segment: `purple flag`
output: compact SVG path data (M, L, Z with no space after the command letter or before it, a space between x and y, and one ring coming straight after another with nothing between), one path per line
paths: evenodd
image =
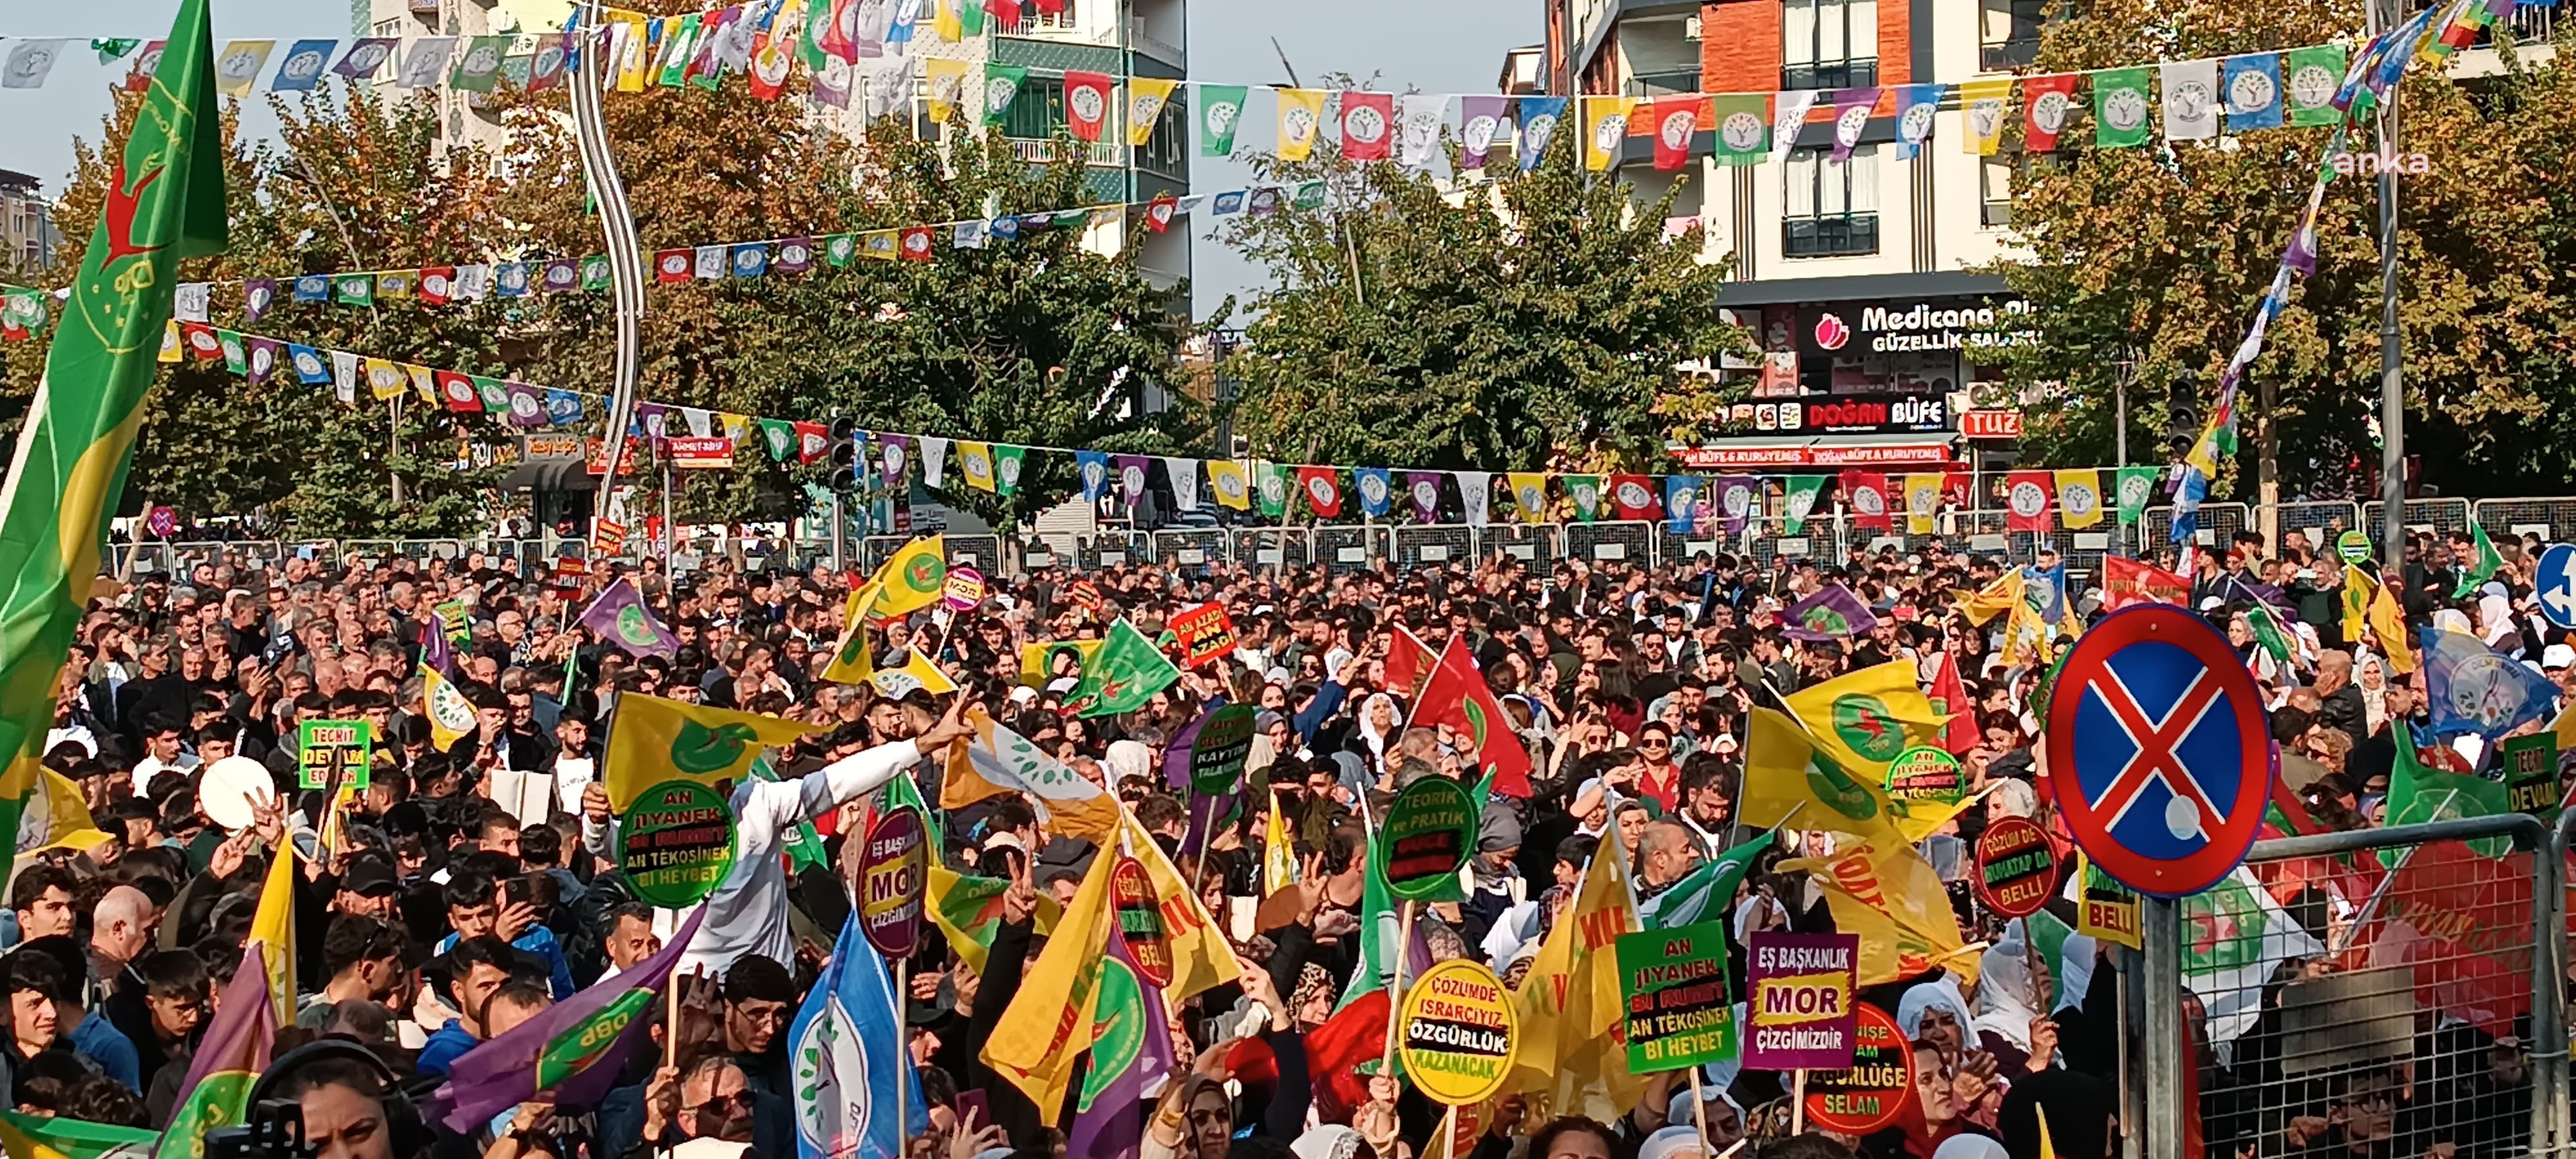
M668 408L662 404L647 402L637 402L630 424L630 437L640 436L649 438L657 442L667 436Z
M1461 121L1462 167L1470 169L1480 169L1486 166L1488 152L1493 142L1510 124L1506 117L1509 98L1501 96L1469 96L1460 97Z
M253 337L248 341L247 368L247 380L252 386L264 383L275 370L284 354L283 344L274 339L262 337Z
M542 426L547 422L547 416L542 395L538 388L523 382L512 381L505 384L508 393L510 422L513 426L526 427Z
M1712 482L1720 524L1727 536L1740 535L1758 503L1759 483L1755 478L1743 476L1722 476Z
M1406 487L1418 520L1425 523L1436 523L1441 493L1441 475L1437 472L1407 472Z
M2313 215L2303 217L2300 228L2295 231L2282 262L2303 277L2314 277L2316 270L2317 256L2315 246Z
M1212 705L1175 734L1167 745L1164 758L1164 768L1167 786L1177 792L1187 793L1190 782L1189 770L1196 739L1216 705Z
M1148 456L1120 454L1113 456L1113 462L1117 475L1123 500L1131 510L1138 505L1146 490L1150 460Z
M453 679L455 674L454 665L453 646L442 624L435 618L422 623L420 664L444 678Z
M901 488L906 478L911 454L911 439L907 434L879 433L876 440L876 460L879 464L881 477L888 488Z
M1878 618L1846 587L1836 583L1801 600L1783 614L1783 635L1806 642L1834 641L1865 634L1875 628Z
M640 1047L649 1048L649 1014L705 915L702 905L682 923L659 952L614 977L601 980L517 1027L468 1051L452 1063L449 1080L434 1095L429 1113L441 1112L450 1130L470 1131L506 1109L552 1090L552 1102L564 1108L593 1108L617 1082L626 1059ZM583 1039L606 1039L590 1051L578 1046Z
M1837 163L1846 162L1866 128L1881 91L1878 87L1837 90L1833 96L1837 116L1834 124L1831 160Z
M773 268L782 273L801 274L811 270L814 250L813 238L808 237L788 238L781 242Z
M252 279L245 282L244 325L257 324L273 303L276 297L277 283L274 279Z
M1091 1065L1077 1096L1075 1115L1069 1129L1068 1153L1099 1159L1135 1159L1140 1150L1146 1093L1170 1078L1175 1068L1163 991L1138 971L1123 938L1113 925L1099 979L1093 1024L1097 1032L1091 1048Z
M631 581L621 576L618 581L608 586L578 618L580 624L631 655L638 657L653 655L669 659L676 655L677 643L645 606Z

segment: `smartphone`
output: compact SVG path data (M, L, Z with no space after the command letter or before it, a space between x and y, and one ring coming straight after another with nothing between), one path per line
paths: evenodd
M978 1128L993 1124L989 1104L989 1094L983 1089L977 1088L958 1091L954 1100L954 1109L959 1123L973 1122Z
M506 904L521 904L533 906L536 902L536 884L530 877L522 875L509 878L503 882L504 895Z

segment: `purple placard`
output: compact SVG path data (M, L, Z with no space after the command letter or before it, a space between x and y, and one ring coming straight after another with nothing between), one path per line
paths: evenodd
M1853 1005L1860 938L1854 934L1752 934L1747 953L1748 1026L1742 1040L1742 1064L1747 1070L1843 1070L1853 1065L1857 1042L1857 1019Z

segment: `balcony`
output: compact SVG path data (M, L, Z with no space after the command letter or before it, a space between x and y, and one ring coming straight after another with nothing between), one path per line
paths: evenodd
M1148 21L1141 17L1130 17L1128 24L1128 38L1131 51L1179 69L1187 69L1187 52L1180 44L1158 37L1148 30Z
M1822 90L1871 87L1878 84L1877 58L1855 58L1843 60L1787 65L1783 70L1783 90Z
M441 7L440 0L407 0L407 11L415 15L425 15L434 16L439 13Z
M2035 35L2027 38L2015 38L1996 43L1982 44L1980 50L1980 69L1986 72L2007 72L2029 67L2035 64L2041 40Z
M1009 142L1015 157L1024 162L1034 164L1052 164L1060 160L1056 141L1048 139L1010 138ZM1073 147L1079 150L1086 165L1097 168L1124 168L1126 164L1121 145L1106 141L1089 143L1073 142ZM1069 156L1061 159L1072 160Z
M1789 218L1784 221L1783 254L1790 258L1872 255L1879 250L1879 222L1875 211L1823 217Z
M1634 74L1625 84L1623 95L1646 98L1679 95L1694 95L1701 92L1702 78L1699 70L1689 69Z

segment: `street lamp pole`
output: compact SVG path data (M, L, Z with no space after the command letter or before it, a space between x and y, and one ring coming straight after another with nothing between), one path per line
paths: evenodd
M2380 488L2383 511L2378 541L2385 575L2394 575L2403 563L2405 478L2403 360L2398 291L2399 266L2397 214L2397 179L2394 166L2384 163L2395 155L2398 132L2396 109L2399 86L2393 84L2375 112L2377 148L2382 162L2378 182L2380 263L2382 280L2381 361L2381 412L2382 454ZM2370 33L2376 34L2393 23L2396 15L2385 10L2394 0L2372 0L2367 6Z

